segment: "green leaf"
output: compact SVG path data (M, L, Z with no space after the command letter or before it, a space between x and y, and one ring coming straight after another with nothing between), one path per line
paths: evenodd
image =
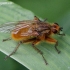
M59 42L58 49L60 49L61 53L59 55L54 48L54 45L43 42L42 42L38 45L37 46L42 52L43 50L44 56L46 59L48 63L48 65L45 65L44 61L40 54L35 51L31 46L31 44L22 44L14 55L11 56L12 58L18 62L26 67L31 70L69 70L70 68L70 45L69 47L70 43L69 43L70 41L70 36L67 35L63 37L57 36L55 37L58 41ZM4 5L0 6L0 24L4 24L10 22L25 20L30 20L34 18L34 14L30 11L23 8L13 3L12 4ZM8 55L11 53L16 46L17 44L17 42L13 41L14 40L3 42L2 41L2 40L7 38L11 35L7 33L0 33L0 51ZM58 21L61 22L63 21Z
M0 3L4 3L9 0L0 0Z

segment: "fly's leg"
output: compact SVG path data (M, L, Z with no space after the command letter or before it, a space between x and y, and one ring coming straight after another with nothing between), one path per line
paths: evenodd
M41 54L46 65L48 64L44 56L43 57L43 52L36 47L35 44L39 42L40 41L36 40L32 43L32 46L37 52Z
M65 36L64 32L63 34L61 34L59 33L58 35Z
M22 42L18 42L17 46L15 48L12 53L10 53L7 57L6 55L5 60L16 52Z
M47 36L46 41L50 42L55 43L55 46L54 46L56 50L58 53L58 54L62 51L58 50L57 45L58 47L58 41L50 37L48 37Z
M3 39L3 43L4 42L12 39L10 38L6 38L8 39Z
M5 60L15 53L19 47L21 45L19 44L30 42L33 40L25 40L27 41L22 41L18 42L17 46L15 48L9 55L5 57ZM6 39L2 40L5 41L12 39L10 38L8 38Z
M34 20L40 21L38 17L34 16Z
M56 41L55 48L58 53L58 55L61 51L57 49L58 43L58 41Z

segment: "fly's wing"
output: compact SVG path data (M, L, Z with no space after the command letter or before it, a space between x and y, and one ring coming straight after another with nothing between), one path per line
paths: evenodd
M15 35L19 34L20 38L21 37L33 36L37 36L38 34L38 32L34 30L34 28L32 24L30 23L21 23L17 25L16 26L12 32L12 34L17 34Z
M0 32L2 32L6 33L11 31L16 27L14 26L18 23L16 22L8 22L10 23L6 23L2 25L0 25Z
M28 24L26 23L30 24L35 22L33 21L27 20L29 21L24 21L12 22L6 23L2 25L0 25L0 32L4 32L5 33L10 32L14 29L16 25L23 24Z

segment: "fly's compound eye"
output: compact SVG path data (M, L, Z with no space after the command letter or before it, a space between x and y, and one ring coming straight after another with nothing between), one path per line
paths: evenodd
M54 29L53 32L55 35L58 31Z

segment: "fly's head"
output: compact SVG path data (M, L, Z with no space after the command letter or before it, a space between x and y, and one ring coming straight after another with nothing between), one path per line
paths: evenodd
M55 23L51 25L51 29L52 33L56 34L61 35L66 35L63 33L61 34L60 31L62 31L63 28L58 25L58 23Z

